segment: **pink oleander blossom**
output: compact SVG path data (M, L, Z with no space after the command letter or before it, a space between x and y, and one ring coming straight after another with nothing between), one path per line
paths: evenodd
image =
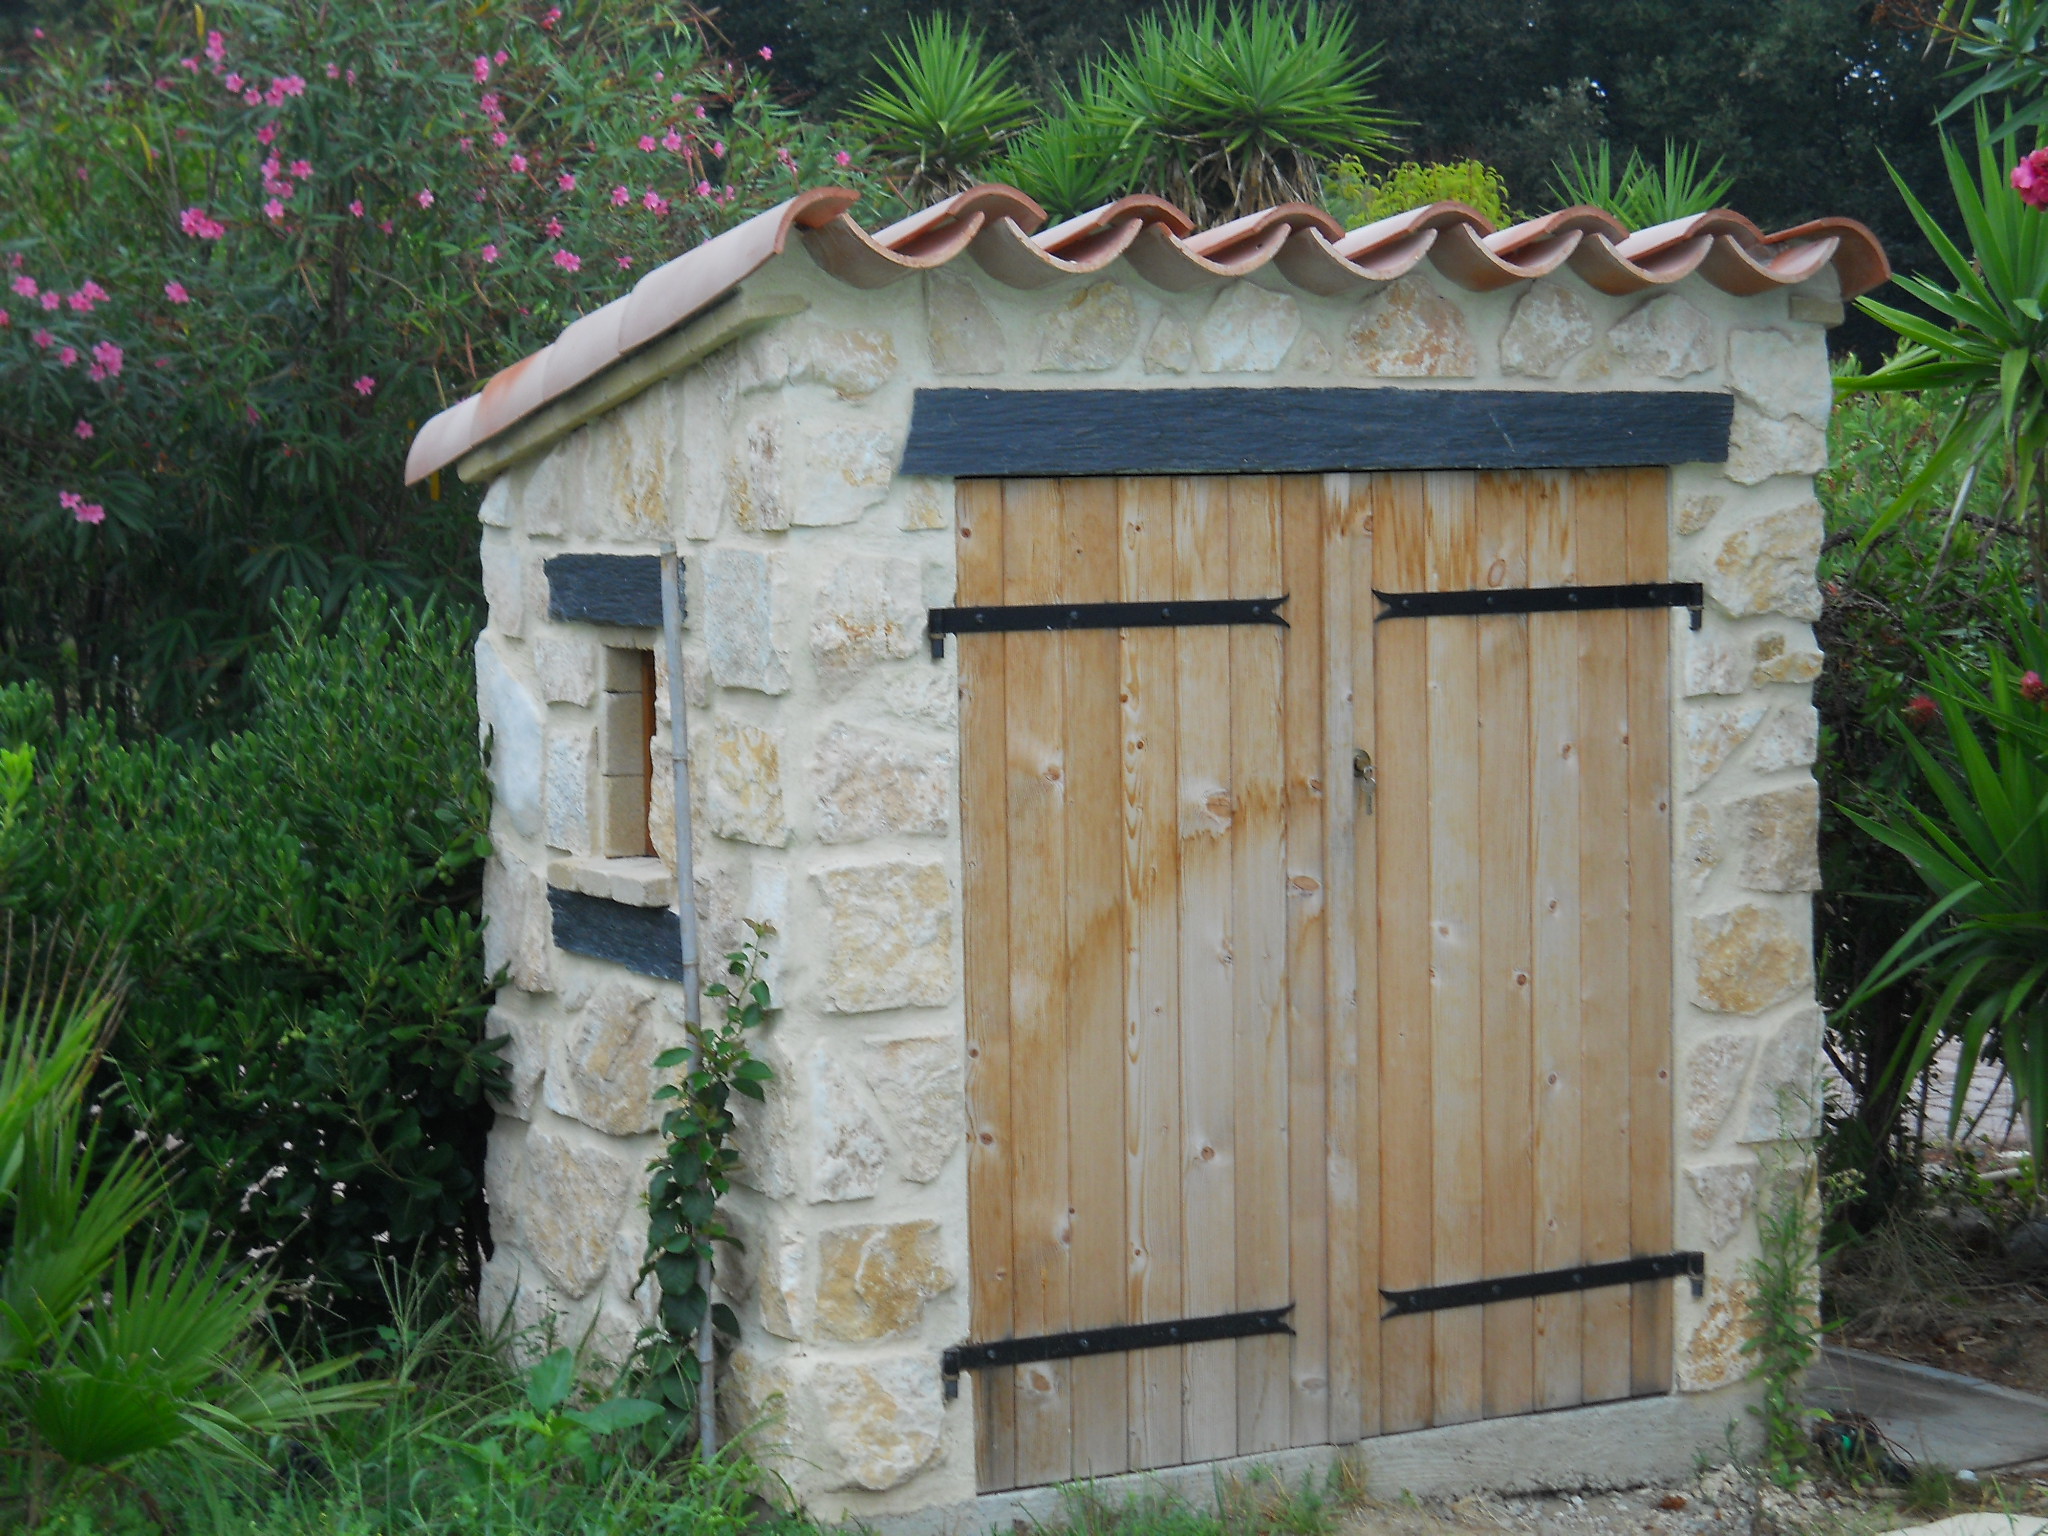
M310 162L304 159L300 159L292 162L289 168L290 175L301 180L309 179L313 174Z
M709 181L701 180L694 189L695 195L701 198L706 198L712 196L712 189Z
M274 142L280 132L279 127L275 122L262 124L256 131L256 137L259 143L268 146Z
M52 332L45 328L38 328L31 334L31 341L38 349L47 349L55 345L55 338Z
M651 135L642 135L638 142L638 148L643 152L652 153L657 147L657 140Z
M262 104L263 98L262 92L251 85L243 94L244 104L252 107Z
M263 204L263 211L267 219L273 222L281 221L285 213L284 203L274 196Z
M500 255L499 248L493 243L486 243L479 252L482 261L486 264L493 264L498 260Z
M516 173L523 174L528 168L528 162L527 157L520 153L514 153L510 158L511 169Z
M180 282L173 280L165 284L163 290L165 296L171 304L182 305L190 303L190 294Z
M423 210L432 207L435 202L435 195L430 189L422 188L416 195L416 201Z
M852 157L849 151L841 150L834 155L834 164L842 169L851 164Z
M632 258L628 255L621 254L615 257L616 263L620 269L625 270L630 269L633 264Z
M378 383L373 376L363 375L354 380L351 387L363 398L369 398L374 392Z
M724 159L726 152L726 144L722 141L715 141L711 148L711 152L714 158Z
M337 80L340 76L340 65L329 61L324 67L325 77L330 80Z
M19 274L12 279L10 286L13 292L25 298L37 298L40 286L34 278L25 274Z
M365 216L365 208L363 202L359 199L354 199L348 205L348 212L354 217L360 219Z
M358 80L358 72L352 67L346 70L344 75L345 83L351 87L355 86Z
M102 504L85 501L80 494L67 490L59 493L60 506L73 514L76 521L82 524L96 525L104 521L105 510Z
M494 123L503 123L505 118L500 99L496 92L487 92L479 98L479 110L486 119Z
M662 141L663 148L672 153L680 152L683 146L683 140L680 134L671 127L664 135Z
M187 56L179 59L179 66L192 73L198 73L201 67L200 62L196 57Z
M63 303L62 296L55 290L45 290L39 297L38 301L42 309L46 311L56 311Z
M2031 702L2038 704L2048 701L2048 686L2037 671L2030 670L2022 676L2019 685L2019 691L2022 697Z
M549 9L543 16L540 24L543 30L551 31L555 29L564 14L561 8L557 6Z
M508 63L510 58L509 51L501 48L494 53L492 62L501 67Z
M271 84L271 90L286 98L302 97L306 89L306 82L302 76L294 73L281 77L274 78Z
M573 173L563 172L558 175L557 181L558 189L564 192L570 192L576 190L577 180Z
M491 75L491 61L486 55L478 54L473 61L472 72L476 83L481 84L487 82Z
M510 134L502 130L491 133L491 140L493 147L502 149L510 143Z
M103 341L93 345L92 354L97 365L104 370L107 377L117 377L121 374L124 364L124 353L122 348L110 341Z
M226 234L225 226L198 207L189 207L180 214L180 226L183 232L191 237L208 240L219 240Z
M2037 149L2021 159L2011 174L2011 183L2026 204L2037 209L2048 209L2048 149Z
M4 309L0 309L0 328L7 328L12 326L12 317L10 312Z
M75 347L65 346L58 351L57 358L61 367L70 368L78 361L79 353Z
M564 232L564 227L559 219L552 217L545 223L544 230L546 237L552 240L559 240Z
M579 272L582 264L580 256L566 249L557 249L551 258L554 265L567 272Z
M758 50L759 57L764 61L770 61L773 57L773 52L772 47L765 45Z
M205 57L212 63L219 64L224 60L226 47L223 34L215 29L207 33L204 49Z
M394 229L393 221L386 219L378 222L377 226L380 232L388 236L392 234Z
M82 440L91 440L95 435L95 430L93 426L88 420L81 418L76 421L73 431L75 436Z
M231 95L239 95L244 88L245 82L242 76L237 73L230 73L224 77L222 84L227 93Z
M614 187L610 195L610 201L614 206L623 207L631 202L631 193L627 187L620 185Z

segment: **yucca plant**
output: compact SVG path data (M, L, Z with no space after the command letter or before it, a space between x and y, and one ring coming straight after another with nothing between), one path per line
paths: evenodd
M971 185L981 171L1029 121L1035 109L1029 97L1009 80L1010 55L987 52L979 32L938 13L912 24L908 40L894 40L889 58L875 61L883 80L871 84L853 106L854 126L867 136L902 198L914 206Z
M1067 218L1102 205L1135 188L1126 130L1089 108L1087 93L1063 95L1056 112L1013 141L1005 154L987 169L991 179L1011 184L1040 203L1054 219Z
M1570 150L1565 160L1554 165L1550 193L1560 206L1588 205L1606 210L1632 230L1640 230L1721 207L1733 185L1733 178L1725 174L1723 159L1702 170L1699 146L1666 142L1661 164L1647 160L1635 149L1617 170L1610 145L1604 140L1585 152Z

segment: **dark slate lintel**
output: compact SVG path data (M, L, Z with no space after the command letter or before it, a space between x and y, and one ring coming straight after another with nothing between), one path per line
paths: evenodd
M549 617L554 620L652 628L662 625L660 557L652 555L636 556L580 553L551 556L545 563L549 592Z
M681 981L680 921L676 911L634 906L550 886L549 900L553 921L553 942L557 948L619 964L637 973L671 981Z
M1276 387L1272 388L1007 390L919 389L901 468L903 474L965 477L1273 473L1392 470L1626 467L1726 460L1733 401L1726 393L1699 391L1559 392L1555 391Z

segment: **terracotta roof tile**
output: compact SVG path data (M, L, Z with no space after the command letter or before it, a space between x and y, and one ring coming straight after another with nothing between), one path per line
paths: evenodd
M1497 231L1476 209L1446 201L1347 231L1323 209L1304 203L1282 204L1200 232L1182 211L1157 196L1135 195L1045 229L1045 211L1014 187L978 185L871 234L849 216L858 194L843 188L814 188L713 238L649 273L630 293L571 324L554 343L493 377L481 392L431 419L416 436L405 467L408 484L445 467L722 298L783 250L794 229L822 268L855 287L876 288L946 265L965 251L998 282L1025 289L1100 271L1121 257L1159 287L1186 292L1244 277L1272 263L1290 283L1326 297L1368 291L1430 261L1446 279L1471 291L1489 291L1544 276L1566 265L1598 291L1623 296L1671 284L1696 273L1730 294L1752 295L1800 283L1832 262L1848 298L1888 281L1889 265L1876 236L1856 221L1830 217L1767 235L1737 212L1715 210L1631 233L1608 213L1588 206L1561 210Z

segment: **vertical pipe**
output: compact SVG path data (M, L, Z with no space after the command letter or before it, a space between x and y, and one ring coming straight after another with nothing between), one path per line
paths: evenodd
M685 688L681 644L683 602L681 565L674 544L664 544L660 553L664 639L669 683L676 884L685 1021L690 1033L691 1071L698 1065L701 1021L697 913L694 888L693 849ZM715 1335L710 1311L714 1300L712 1265L708 1259L699 1259L698 1282L705 1298L705 1314L697 1333L699 1454L707 1460L716 1454Z

